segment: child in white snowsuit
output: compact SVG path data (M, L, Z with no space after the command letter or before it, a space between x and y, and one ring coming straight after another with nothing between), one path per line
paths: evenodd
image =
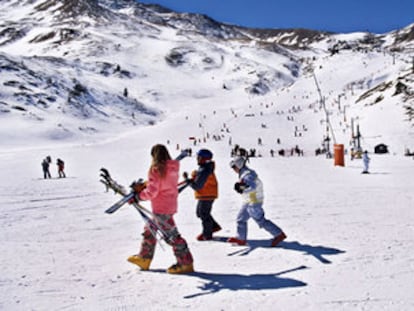
M241 194L243 199L243 203L237 217L237 237L232 237L228 239L228 242L240 245L245 245L247 237L247 222L249 218L253 218L259 226L271 234L274 237L270 245L275 246L285 239L286 237L285 233L276 225L271 221L265 218L265 214L262 207L264 198L263 191L263 186L261 181L255 171L249 168L245 164L246 160L242 157L237 157L230 162L230 165L239 176L240 180L234 184L234 190Z

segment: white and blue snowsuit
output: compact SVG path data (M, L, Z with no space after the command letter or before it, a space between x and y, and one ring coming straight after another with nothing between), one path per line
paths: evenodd
M262 209L264 196L263 191L263 185L256 172L245 166L241 168L239 174L240 182L247 186L242 193L243 203L237 217L237 231L238 239L243 240L247 240L247 222L251 216L259 226L269 232L274 237L278 236L282 231L279 227L269 220L265 218L263 207Z

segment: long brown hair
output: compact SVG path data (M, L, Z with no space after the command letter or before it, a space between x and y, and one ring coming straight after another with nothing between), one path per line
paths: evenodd
M152 160L151 169L154 169L158 171L161 177L164 177L166 173L166 164L167 160L171 160L171 157L167 149L164 145L160 144L157 144L152 147L151 152Z

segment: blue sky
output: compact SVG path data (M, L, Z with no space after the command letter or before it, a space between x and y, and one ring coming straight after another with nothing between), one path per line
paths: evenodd
M249 27L266 28L303 28L344 33L360 31L369 31L375 33L383 33L404 27L414 22L414 0L282 0L159 0L143 0L137 2L159 4L175 11L205 14L218 21L233 24Z

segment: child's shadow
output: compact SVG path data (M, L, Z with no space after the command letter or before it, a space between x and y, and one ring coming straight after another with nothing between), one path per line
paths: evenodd
M322 246L319 245L315 246L304 244L302 244L296 241L289 242L285 241L283 241L277 246L286 249L288 249L302 252L309 255L313 256L321 262L325 264L329 264L332 262L324 257L324 256L331 255L336 255L340 254L345 253L345 251L330 247Z
M330 247L322 246L314 246L300 243L296 241L282 241L276 248L280 248L302 252L306 254L314 257L322 263L329 264L332 262L323 256L342 254L340 253L345 253L345 251ZM247 255L251 252L258 248L271 248L269 240L248 240L248 247L234 252L229 254L229 256L238 255Z
M183 298L187 299L209 294L214 294L226 290L236 291L243 290L250 290L252 291L268 289L278 289L298 287L306 286L307 284L301 281L295 279L282 277L281 275L292 272L308 268L305 266L301 266L296 268L277 273L259 274L252 274L246 275L234 273L225 274L215 273L195 272L188 275L208 281L207 282L199 286L200 292L188 295Z

